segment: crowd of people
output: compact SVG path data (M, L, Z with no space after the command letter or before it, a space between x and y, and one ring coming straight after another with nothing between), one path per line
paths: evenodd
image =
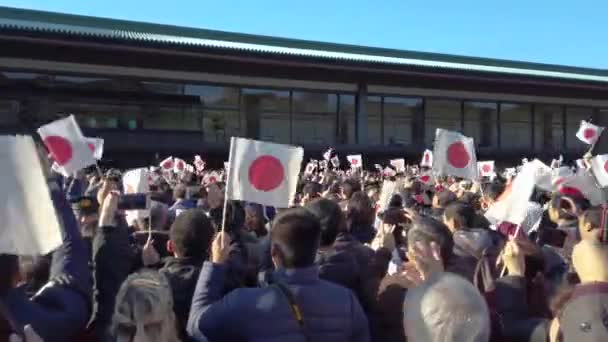
M20 341L264 341L272 342L389 341L439 342L528 341L608 341L608 247L605 243L605 209L590 205L584 194L536 189L529 201L532 220L516 225L510 222L492 222L483 214L507 192L513 178L500 175L475 181L436 176L432 182L420 180L424 170L409 167L389 175L376 171L326 169L301 174L294 203L286 203L284 208L272 208L253 203L224 200L224 179L207 180L206 172L165 177L159 169L149 187L148 214L129 221L117 203L125 191L119 170L83 172L68 178L53 173L47 181L63 231L63 245L49 255L33 256L0 255L0 339Z

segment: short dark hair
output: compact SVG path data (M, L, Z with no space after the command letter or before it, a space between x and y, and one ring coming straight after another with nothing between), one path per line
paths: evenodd
M173 195L174 199L184 199L186 198L187 190L186 186L182 184L177 184L179 185L176 185L173 191Z
M505 190L505 186L504 183L495 181L486 185L483 189L483 195L493 201L496 201Z
M448 190L444 190L439 192L434 196L437 196L437 201L438 205L442 208L446 208L449 205L457 200L457 199L456 195L452 192Z
M343 213L339 205L335 202L331 200L322 198L318 198L307 204L306 207L309 211L319 219L321 228L321 246L329 246L333 244L339 232L343 232L346 231L346 221Z
M302 190L302 194L304 195L308 195L310 197L319 197L322 191L322 185L316 182L309 182L304 185L304 186Z
M353 194L348 202L347 216L350 226L370 226L374 223L375 215L375 209L369 197L363 192L360 191Z
M347 200L351 198L354 193L361 191L361 186L360 182L354 179L350 178L345 180L344 180L341 185L342 191L344 195Z
M591 225L592 229L596 229L601 228L602 222L602 208L598 207L593 207L588 209L583 213L581 217L581 221L587 222Z
M412 248L419 241L426 244L433 242L439 244L442 259L444 264L452 259L454 243L452 235L448 228L442 223L434 219L427 217L418 217L413 223L413 227L408 232L408 248Z
M447 206L444 211L444 215L446 219L450 220L454 220L456 224L459 228L472 228L474 224L475 218L475 212L472 206L465 203L456 202Z
M18 256L6 254L0 254L0 267L3 271L3 275L0 279L0 296L4 296L13 286L13 282L15 278L19 272L19 260Z
M310 266L314 264L317 251L320 243L321 231L321 227L319 219L308 210L301 207L286 210L276 217L271 230L271 240L273 244L277 244L283 250L285 267L290 268L301 268Z
M202 258L206 258L207 254L215 233L215 231L209 219L202 210L192 209L182 212L175 220L170 229L169 236L174 246L174 252L184 257Z

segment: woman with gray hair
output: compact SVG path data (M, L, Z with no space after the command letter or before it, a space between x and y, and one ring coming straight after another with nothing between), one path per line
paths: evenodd
M123 342L156 341L161 342L176 342L180 341L178 334L173 306L173 300L172 293L167 280L164 276L155 271L145 270L129 276L122 285L116 297L116 304L112 322L112 329L111 333L114 341Z
M405 301L404 324L406 335L410 341L423 342L485 342L490 340L490 318L487 304L476 288L469 282L458 275L447 272L434 273L419 286L408 291Z

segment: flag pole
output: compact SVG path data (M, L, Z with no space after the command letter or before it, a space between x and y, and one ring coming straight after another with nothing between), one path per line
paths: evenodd
M231 137L230 148L228 162L228 167L225 171L225 179L224 200L222 216L222 222L219 233L223 233L225 230L227 212L228 196L228 189L230 186L230 174L232 167L233 149L235 145L234 142L234 137ZM220 236L220 242L222 247L224 247L224 239Z
M97 160L95 163L95 166L99 176L102 178L103 178L103 173L100 167L99 166Z

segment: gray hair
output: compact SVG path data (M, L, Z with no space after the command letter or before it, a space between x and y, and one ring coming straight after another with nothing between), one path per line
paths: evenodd
M418 287L408 291L404 304L404 326L408 340L419 342L488 342L490 337L490 318L487 304L479 292L470 282L455 274L445 272L433 276Z

